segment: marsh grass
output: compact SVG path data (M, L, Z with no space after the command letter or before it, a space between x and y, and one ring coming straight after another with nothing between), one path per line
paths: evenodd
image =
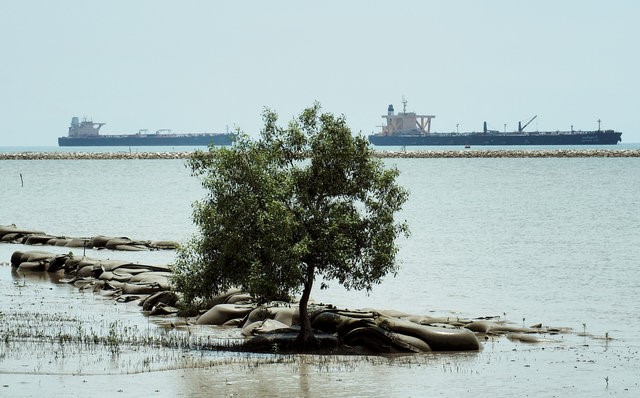
M231 364L249 372L268 364L289 365L293 373L303 366L312 366L316 371L343 370L355 369L360 364L399 362L404 360L400 357L394 359L362 356L304 355L269 353L247 353L242 351L243 338L230 338L234 330L186 324L176 325L163 319L159 325L151 321L145 325L133 323L116 312L109 316L93 311L74 310L41 312L23 309L30 306L23 303L11 309L0 312L0 371L7 373L17 370L28 373L69 374L101 374L122 373L126 374L192 368L215 368ZM104 299L103 309L109 309L108 301ZM135 314L140 318L144 319L142 314ZM43 306L42 310L51 310Z
M43 314L35 312L13 312L0 315L2 323L0 327L0 370L17 369L27 373L69 374L93 374L116 373L128 374L189 368L215 368L220 366L233 365L250 372L268 364L290 365L293 374L301 367L312 367L317 371L353 370L363 363L369 364L410 363L416 360L400 356L394 358L359 356L303 355L266 353L260 354L242 352L240 348L242 340L234 341L227 338L215 339L210 336L198 335L181 330L157 328L142 330L136 325L129 325L122 321L89 318L84 320L65 314Z
M292 373L297 373L302 368L311 368L316 372L352 371L363 365L383 365L410 366L421 362L434 360L438 355L424 355L419 358L411 355L379 356L259 353L242 352L242 338L236 339L212 334L223 329L190 325L167 328L151 324L147 327L129 323L126 319L115 319L95 314L69 313L41 313L37 311L5 311L0 314L0 371L9 373L18 368L21 372L39 374L125 374L182 369L209 368L216 369L232 365L236 368L248 372L253 372L267 365L284 365L290 367Z

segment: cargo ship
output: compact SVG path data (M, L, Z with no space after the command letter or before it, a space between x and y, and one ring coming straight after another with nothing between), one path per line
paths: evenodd
M600 130L600 120L598 120L598 130L588 131L574 130L572 125L571 131L539 131L525 132L524 129L535 119L537 115L533 117L525 123L518 122L518 130L511 132L503 132L488 129L485 121L483 130L478 132L459 132L443 133L431 132L431 122L435 115L419 115L413 112L406 112L406 100L403 99L403 111L395 114L393 105L389 105L387 114L382 116L386 121L386 125L382 126L382 131L376 134L369 135L369 141L376 146L462 146L469 147L473 145L483 146L498 145L615 145L621 141L621 133L613 130Z
M58 138L58 145L61 146L200 146L215 145L220 146L231 145L235 139L236 135L232 133L194 133L172 134L171 130L165 129L159 130L154 133L149 133L148 130L141 130L136 134L100 135L99 130L106 123L94 123L93 121L85 119L81 121L78 117L73 117L68 132L68 136Z

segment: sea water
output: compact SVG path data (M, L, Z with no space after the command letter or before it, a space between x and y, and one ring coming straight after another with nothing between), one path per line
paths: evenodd
M223 391L256 394L267 386L268 395L342 396L346 395L381 396L487 395L514 396L540 394L544 396L638 394L640 375L640 313L637 296L640 286L640 198L640 158L602 158L470 159L386 159L383 163L400 171L399 183L410 191L410 198L397 218L408 222L412 236L398 240L400 268L396 276L388 276L369 293L346 291L333 281L326 290L314 289L313 299L341 307L391 309L424 315L443 314L462 317L497 316L519 325L539 324L574 328L573 335L557 337L557 343L532 345L512 343L505 338L489 341L479 354L436 354L413 366L390 362L319 369L313 363L291 369L276 364L256 369L248 379L243 369L178 371L152 379L161 385L167 377L176 391L207 395L207 381L217 376L231 382ZM55 235L78 236L110 235L144 239L169 239L184 242L196 231L190 219L192 203L206 195L197 179L191 176L183 160L46 160L40 161L0 161L0 224L37 229ZM31 386L75 383L74 379L42 377L6 368L1 381L18 379ZM111 257L169 264L173 259L171 252L124 253L109 253ZM22 245L0 244L0 262L7 262L14 250L36 250ZM613 337L613 341L576 336L582 333ZM111 384L98 376L93 383ZM7 267L0 267L0 272L11 272Z

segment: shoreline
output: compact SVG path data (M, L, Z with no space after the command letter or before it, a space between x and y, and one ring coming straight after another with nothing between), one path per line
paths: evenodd
M569 149L537 150L513 150L491 149L473 150L464 149L460 150L415 150L396 151L374 150L373 156L379 158L568 158L611 157L621 158L640 157L640 149L587 149L583 150ZM195 151L181 151L179 152L30 152L0 153L0 160L119 160L140 159L147 160L186 159Z

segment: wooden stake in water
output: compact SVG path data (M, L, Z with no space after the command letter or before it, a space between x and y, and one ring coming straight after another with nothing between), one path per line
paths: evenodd
M22 173L18 174L20 175L21 183L21 187L24 187L24 183Z

